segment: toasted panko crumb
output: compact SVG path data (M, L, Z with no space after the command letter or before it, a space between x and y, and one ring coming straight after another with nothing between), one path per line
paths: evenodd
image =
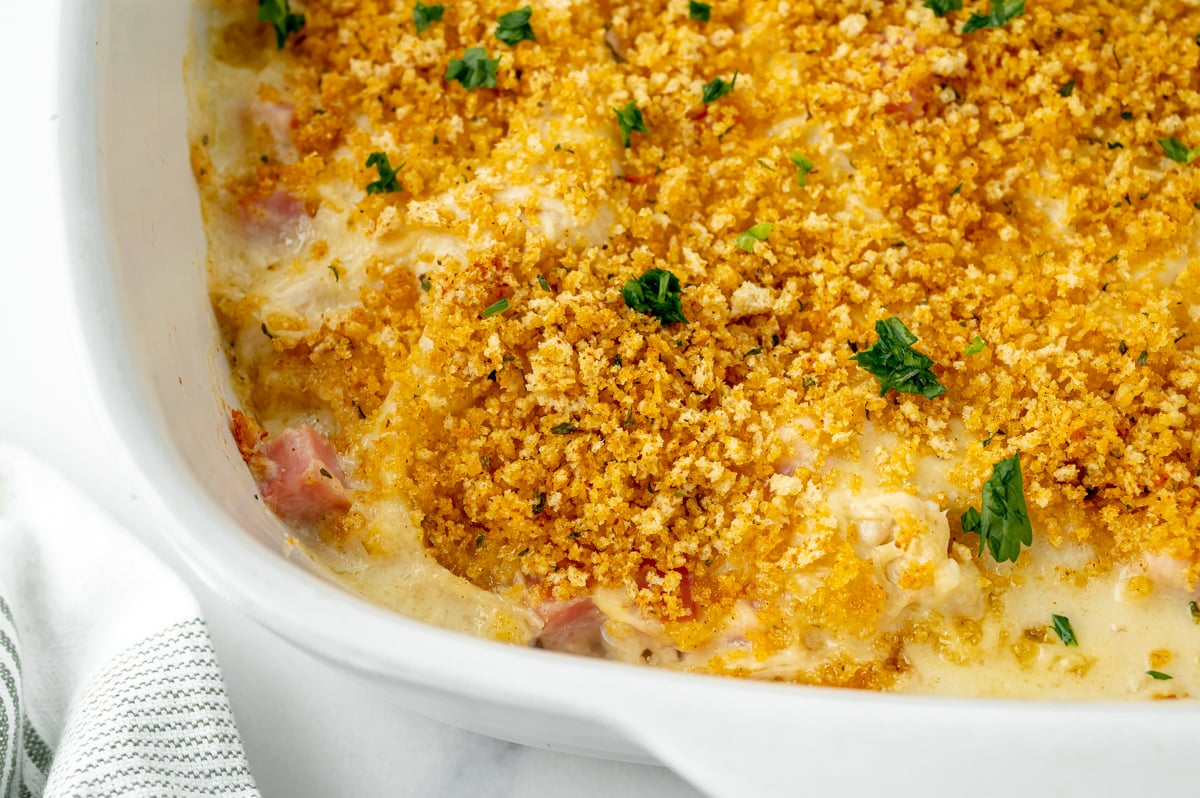
M507 3L471 0L446 5L444 20L418 35L408 4L309 0L304 29L270 59L283 69L260 97L292 103L294 160L250 159L223 187L231 207L285 190L309 206L343 212L351 229L381 238L433 225L470 243L470 263L445 265L418 287L422 266L382 256L357 308L295 338L277 334L252 380L257 410L306 405L328 412L338 449L354 451L355 510L329 533L386 553L389 533L370 524L371 501L403 496L438 561L486 589L523 585L536 604L616 586L683 651L703 647L738 600L759 608L764 627L750 639L759 658L796 645L810 626L870 639L886 596L870 569L822 509L830 460L855 461L865 422L900 443L873 456L885 484L912 489L920 457L946 460L957 495L940 494L956 541L978 546L957 524L998 461L1019 452L1034 533L1056 543L1086 543L1105 564L1165 553L1200 577L1200 266L1200 165L1167 160L1158 138L1200 147L1199 7L1167 0L1129 4L1102 0L1040 0L1003 28L960 34L966 12L937 18L919 2L715 2L710 23L691 22L681 0L635 4L533 3L536 40L508 48L492 36ZM880 394L878 382L849 358L875 341L874 322L894 315L906 321L948 392L936 399ZM652 267L678 276L687 324L664 325L625 306L620 288ZM323 187L377 180L365 159L380 149L397 165L404 190L333 209ZM888 635L877 664L836 663L796 679L884 687L898 667L899 639ZM467 90L442 78L449 60L478 45L500 58L496 89ZM216 56L240 64L265 45L247 24L254 5L228 1L231 18ZM606 237L546 234L548 197L577 220L612 214ZM809 418L816 459L784 477L776 468L790 453L778 430ZM614 110L634 100L650 129L622 147ZM775 226L750 254L736 246L737 234L762 221ZM705 83L738 74L734 91L702 106ZM929 563L903 572L901 586L915 589L933 578ZM815 589L798 596L792 581L799 570L821 575ZM223 320L255 312L217 295ZM536 189L496 202L493 185ZM815 164L800 187L793 151ZM924 531L902 523L898 546ZM484 319L482 312L503 298L508 309ZM976 335L987 343L979 354L963 354Z

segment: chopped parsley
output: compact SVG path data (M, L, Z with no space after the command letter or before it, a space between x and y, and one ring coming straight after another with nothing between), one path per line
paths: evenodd
M706 105L714 102L734 90L738 73L735 69L730 81L726 82L721 77L716 77L704 87L702 95L702 103Z
M419 283L421 288L423 292L429 292L431 288L432 284L431 279L426 275L421 275L419 279Z
M288 0L258 0L257 21L272 24L275 30L277 45L277 49L284 49L289 35L298 31L305 25L305 16L301 14L291 13Z
M1032 542L1032 531L1025 500L1018 454L994 464L992 474L982 487L982 512L970 507L962 516L963 531L977 533L980 537L980 557L986 547L996 562L1017 561L1022 545L1029 546Z
M512 48L522 41L536 41L536 37L529 23L532 15L532 8L528 5L521 9L507 13L499 17L495 37Z
M964 349L964 355L968 357L982 352L986 347L986 341L981 337L976 334Z
M495 88L497 84L495 79L500 58L490 59L483 47L466 48L462 59L451 59L444 77L446 81L458 81L468 90L480 88Z
M413 11L413 17L416 30L419 33L426 31L430 27L433 22L437 22L442 20L445 9L445 5L440 3L432 5L426 5L418 0L415 5Z
M1189 602L1189 611L1193 621L1195 624L1200 625L1200 603L1194 600Z
M1078 647L1078 642L1069 619L1063 615L1052 614L1052 622L1054 630L1065 646Z
M263 322L260 329L264 335L270 339L274 339L275 336L268 330L267 325Z
M1155 670L1149 670L1144 673L1155 680L1170 680L1174 678L1171 675Z
M936 17L942 17L951 12L962 10L962 0L925 0L923 7L932 10Z
M696 21L706 23L710 21L711 17L711 5L703 2L697 2L697 0L689 0L689 17L692 21Z
M962 29L963 35L987 28L1000 28L1025 12L1025 0L992 0L988 14L972 13Z
M646 271L640 278L628 280L622 289L622 295L627 306L633 310L659 319L664 328L675 322L689 323L682 311L681 295L682 291L678 278L670 271L654 268Z
M496 315L501 314L508 310L510 306L509 300L505 297L502 297L480 313L481 318L489 318Z
M1061 97L1067 98L1072 96L1076 83L1076 79L1072 78L1065 83L1059 88L1058 93Z
M630 145L632 132L637 131L647 135L649 132L642 114L635 101L631 100L623 109L615 108L613 110L616 116L620 129L623 144L627 149Z
M949 196L953 197L960 193L963 187L963 183L961 182L950 191Z
M340 282L340 273L335 265L331 264L328 268L335 278L335 282Z
M539 491L536 496L536 500L533 502L531 507L533 515L539 515L546 509L546 493Z
M1147 363L1149 354L1147 350L1142 350L1137 358L1136 363L1139 366L1143 366Z
M537 277L537 281L542 290L549 292L552 290L548 282L547 278L543 275L539 274Z
M736 244L739 248L749 253L753 253L758 242L766 241L775 224L767 222L762 222L754 225L738 236Z
M333 477L331 473L326 469L322 467L319 470L320 475L328 479L332 479Z
M365 163L366 168L374 167L377 171L379 179L367 185L366 190L368 195L401 192L403 188L397 177L397 171L392 168L387 154L382 152L372 152ZM403 163L399 168L403 169Z
M852 356L859 366L878 378L881 396L894 388L898 393L918 394L932 400L948 390L938 380L937 376L931 369L935 362L926 355L910 348L919 340L898 317L876 322L875 329L880 338L870 348Z
M793 150L789 155L789 160L797 167L797 180L800 187L806 187L808 174L814 170L815 166L813 162L801 154L799 150Z
M743 354L742 358L745 359L752 356L760 355L763 353L763 349L760 347L754 347Z
M1184 144L1173 137L1158 140L1158 144L1162 147L1165 155L1172 160L1179 163L1188 164L1200 156L1200 149L1190 149Z
M551 432L556 435L566 435L576 431L576 424L569 422L564 422L552 427Z
M485 539L483 534L479 534L475 541L475 546L476 550L480 549L483 544Z

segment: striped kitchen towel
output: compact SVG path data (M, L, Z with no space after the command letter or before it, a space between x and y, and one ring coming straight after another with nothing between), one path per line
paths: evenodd
M0 798L135 796L258 796L232 715L216 658L197 604L183 582L56 473L27 453L0 441Z

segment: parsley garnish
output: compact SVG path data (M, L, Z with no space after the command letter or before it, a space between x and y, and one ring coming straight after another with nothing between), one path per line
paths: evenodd
M801 154L799 150L793 150L789 156L789 160L797 167L797 180L800 187L806 187L808 174L816 168L813 162Z
M1076 79L1072 78L1065 83L1059 88L1058 93L1061 97L1067 98L1072 96L1076 83Z
M548 282L547 278L543 275L539 274L536 279L541 289L547 292L551 292L552 290Z
M705 23L709 22L711 18L711 4L700 2L696 0L689 0L689 17L691 20Z
M505 297L502 297L480 313L481 318L488 318L505 312L510 306L509 300Z
M497 84L495 79L500 58L492 59L488 58L486 51L482 47L466 48L462 59L452 59L445 74L445 80L450 81L457 80L468 90L479 88L495 88Z
M1174 678L1171 675L1155 670L1149 670L1144 673L1155 680L1170 680Z
M963 35L987 28L1000 28L1025 12L1025 0L992 0L991 6L988 13L984 15L972 13L962 30Z
M1194 600L1189 602L1189 611L1194 623L1200 626L1200 603Z
M1003 460L993 466L993 472L982 488L982 513L971 507L962 516L963 531L977 533L980 537L980 557L986 547L996 562L1017 561L1022 545L1032 545L1032 530L1025 501L1019 455L1014 454L1011 458Z
M268 330L267 326L264 321L261 325L261 330L264 335L270 339L274 339L275 336Z
M1142 350L1137 358L1136 363L1139 366L1144 366L1148 360L1148 350Z
M416 30L419 33L426 31L433 22L441 21L445 10L445 5L440 3L432 5L426 5L418 0L415 5L413 12L413 17Z
M932 10L936 17L942 17L953 11L958 11L962 9L962 0L925 0L923 6L928 9Z
M755 347L743 353L742 360L752 356L760 355L763 353L763 349L760 347Z
M322 467L319 469L319 473L324 477L328 479L333 479L332 474L326 469Z
M714 102L732 91L735 86L738 73L735 69L731 81L727 82L717 76L704 87L702 95L702 104L706 105Z
M1078 647L1078 642L1069 620L1066 616L1052 614L1052 621L1054 630L1058 636L1066 646Z
M431 288L432 284L431 279L426 275L421 275L419 279L419 283L421 288L423 292L429 292Z
M539 515L546 509L546 493L539 491L536 496L536 500L531 507L533 515Z
M689 323L682 311L680 282L674 274L666 270L653 268L648 270L639 278L627 281L622 289L622 295L627 306L633 310L659 319L664 328L675 322Z
M982 352L986 347L986 341L976 334L964 349L964 355L968 357Z
M766 241L774 226L773 223L765 222L754 224L746 231L738 236L736 243L737 246L746 252L753 253L757 242Z
M498 18L498 24L495 34L496 38L511 47L515 47L518 43L525 40L536 41L536 37L529 23L532 13L531 5L505 14Z
M366 168L376 168L379 179L367 185L366 190L368 195L398 192L404 190L397 178L397 171L391 167L388 156L382 152L372 152L365 163ZM403 169L403 163L399 168Z
M1190 149L1181 142L1173 137L1158 140L1159 144L1168 158L1179 163L1188 164L1200 156L1200 149Z
M340 274L336 266L331 264L328 268L335 278L335 282L340 282Z
M291 13L289 6L289 0L258 0L257 21L271 23L275 30L278 49L283 49L290 34L298 31L305 25L305 15Z
M475 547L477 551L482 547L485 538L483 534L479 534L475 541Z
M886 320L876 322L875 329L880 339L870 348L854 355L851 359L856 361L860 367L872 374L879 380L881 397L894 388L897 392L921 395L932 400L947 391L930 368L935 362L926 355L910 348L918 340L899 318L892 317Z
M963 187L963 183L961 182L950 191L949 196L953 197L957 195L961 191Z
M649 132L642 114L635 101L631 100L623 109L615 108L613 110L617 118L624 147L628 148L630 144L630 136L633 131L639 131L648 136Z
M551 432L556 435L566 435L574 432L576 428L576 424L569 422L564 422L552 427Z

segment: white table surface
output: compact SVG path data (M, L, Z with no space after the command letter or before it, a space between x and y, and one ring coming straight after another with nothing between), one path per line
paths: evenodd
M665 769L601 761L526 748L471 734L390 706L370 690L282 642L233 610L189 575L155 535L166 513L120 448L87 381L55 199L54 179L58 137L54 63L58 36L56 2L0 2L0 73L3 77L4 124L0 128L4 183L0 198L0 439L16 442L56 465L186 578L198 597L224 670L233 707L255 777L264 796L469 796L473 798L601 796L695 796L701 794Z

